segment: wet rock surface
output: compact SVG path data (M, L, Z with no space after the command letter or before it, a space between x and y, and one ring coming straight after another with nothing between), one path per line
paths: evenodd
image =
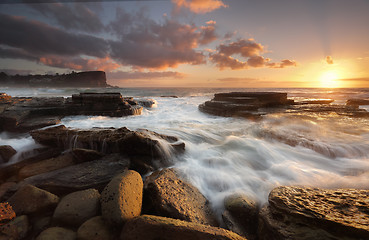
M120 239L125 240L153 240L157 239L166 240L170 240L174 239L179 240L186 240L190 239L197 240L244 240L246 239L230 231L220 228L188 222L170 218L146 215L143 215L127 222L122 231Z
M58 195L62 195L76 191L92 188L98 189L101 192L107 183L116 175L124 171L129 165L129 161L119 156L111 158L108 156L101 159L75 165L67 167L57 170L33 176L25 179L24 182L28 183Z
M226 226L226 228L240 235L245 237L250 240L257 239L258 217L259 208L257 202L253 199L241 194L234 194L225 198L224 203L225 210L222 215L223 220Z
M77 235L77 239L82 240L113 240L118 239L119 234L117 234L114 228L108 224L106 222L102 217L103 216L97 216L90 219L85 222L78 228Z
M12 239L22 239L26 237L30 227L29 220L27 216L26 215L22 215L17 217L8 223L4 225L0 226L0 239Z
M14 150L11 146L7 145L3 145L1 146L0 147L0 163L3 162L8 162L10 158L16 154L16 150Z
M57 240L73 240L77 239L77 234L73 231L72 230L60 227L52 227L43 231L36 239L37 240L52 240L50 239Z
M271 192L269 196L269 206L263 208L260 213L260 219L259 238L262 239L360 239L369 239L369 190L342 189L330 190L313 188L293 187L278 187Z
M295 101L287 98L287 93L275 92L232 92L228 93L219 93L215 94L213 99L204 103L199 105L199 110L212 115L228 117L242 117L254 120L260 119L264 115L271 113L299 113L303 112L324 113L335 113L339 115L351 117L369 117L369 113L364 109L359 109L358 105L367 105L367 100L348 100L347 105L331 104L335 101L331 99L307 99L299 101Z
M145 211L156 215L178 219L185 220L191 222L214 226L218 225L217 221L214 216L207 199L191 184L180 179L175 171L171 169L166 169L155 172L146 179L144 185L144 203L146 208Z
M369 105L369 99L349 99L346 101L346 105L352 105L356 106L365 105Z
M139 115L142 111L142 106L138 105L132 105L125 101L120 93L82 93L71 96L71 98L56 97L48 98L6 98L0 99L0 105L1 109L0 114L0 131L24 132L60 123L60 119L66 116L75 115L91 115L104 116L119 117L131 115Z
M77 147L96 150L105 153L121 153L130 156L146 156L154 158L160 158L165 159L166 150L161 145L163 142L175 150L182 151L184 150L184 143L177 143L178 139L176 137L163 135L146 130L136 131L132 131L124 127L116 129L114 128L94 128L86 130L67 128L63 125L58 126L42 130L35 130L30 133L36 142L50 146L56 146L64 149L68 149L73 147Z

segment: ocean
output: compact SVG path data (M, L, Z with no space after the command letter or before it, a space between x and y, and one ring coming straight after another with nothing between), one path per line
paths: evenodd
M268 194L274 187L282 185L299 185L329 188L350 188L369 189L369 118L353 118L332 113L319 113L313 112L295 113L291 112L267 114L260 122L239 118L230 118L214 116L203 113L198 110L198 105L212 98L214 93L237 91L267 91L288 92L288 98L297 100L329 98L336 100L331 104L344 104L348 98L369 98L369 89L228 89L184 88L126 88L104 89L70 89L32 88L26 89L2 88L0 92L4 92L14 97L27 96L37 97L70 96L75 93L90 91L95 92L119 92L124 96L139 99L153 98L158 103L152 108L144 108L142 115L117 118L97 116L70 116L62 119L62 124L68 127L86 129L94 127L126 127L132 130L143 128L163 134L176 136L187 145L184 154L173 156L168 149L168 155L173 167L177 169L207 197L218 214L223 210L223 198L235 192L243 193L257 200L261 205L267 201ZM28 134L18 134L3 132L0 135L0 145L12 145L19 153L10 160L14 162L21 157L22 153L38 146ZM163 97L173 95L179 98ZM366 108L369 112L369 106L360 106Z

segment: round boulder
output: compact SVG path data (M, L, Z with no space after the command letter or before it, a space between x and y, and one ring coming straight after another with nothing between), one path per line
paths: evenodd
M116 225L122 225L126 221L130 219L140 215L141 211L142 204L143 188L143 182L140 174L135 171L130 170L126 170L121 174L113 178L110 183L106 186L101 195L101 201L102 217L110 223Z
M77 238L80 240L112 240L117 239L117 235L120 235L114 233L114 229L109 225L104 220L101 216L97 216L88 220L80 226L77 232Z
M4 145L0 146L0 163L2 158L2 161L7 162L8 162L11 157L17 153L18 152L11 147L12 146L7 145Z
M65 228L59 227L53 227L45 230L35 239L38 240L75 240L77 236L77 234L73 231Z
M88 190L79 191L71 193L62 198L60 202L56 208L54 213L53 218L56 222L64 224L70 226L78 227L87 220L99 214L99 200L100 196L99 192L95 189L86 189Z

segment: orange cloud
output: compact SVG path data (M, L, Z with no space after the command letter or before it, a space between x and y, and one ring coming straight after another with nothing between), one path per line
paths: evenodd
M108 57L102 58L87 59L81 58L69 58L53 56L50 56L46 57L41 57L38 61L44 64L44 65L61 68L67 68L75 70L92 70L111 71L116 69L121 66L120 65L116 63Z
M220 0L172 0L172 1L176 6L178 8L186 8L193 12L198 14L201 13L205 13L210 12L222 7L229 7Z

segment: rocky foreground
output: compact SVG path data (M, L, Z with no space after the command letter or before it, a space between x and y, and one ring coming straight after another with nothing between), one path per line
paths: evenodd
M44 147L34 150L32 156L24 157L17 163L6 163L17 152L10 146L0 146L0 157L4 163L0 164L0 239L34 239L38 240L59 239L77 239L168 240L213 239L226 240L247 239L251 240L314 239L369 239L369 190L341 189L331 190L305 187L287 186L278 187L271 191L267 204L263 206L247 196L238 194L231 195L224 199L224 211L220 219L215 215L208 200L174 168L170 168L172 157L185 152L185 145L177 137L164 135L147 130L133 131L126 128L94 128L86 130L68 128L61 125L40 130L34 125L30 128L25 128L30 119L65 116L68 112L86 114L93 112L97 114L104 114L108 112L105 108L111 102L112 114L122 114L127 108L120 108L129 104L137 109L139 104L131 99L125 99L116 94L100 96L92 94L79 94L61 104L54 104L52 99L46 104L27 104L36 100L14 99L2 95L10 101L20 101L21 106L14 102L7 106L1 115L2 119L10 116L17 122L8 129L19 131L31 128L30 135ZM269 100L264 100L259 93L246 96L237 96L235 101L249 104L259 96L258 107L279 107L279 103L292 104L286 99L284 94L265 94ZM229 102L230 95L215 95L218 100ZM96 98L103 100L103 105L95 104ZM302 103L298 106L307 106L313 103ZM313 104L330 104L325 101ZM24 102L24 116L21 110ZM62 116L62 108L66 111ZM241 112L246 109L241 107Z

